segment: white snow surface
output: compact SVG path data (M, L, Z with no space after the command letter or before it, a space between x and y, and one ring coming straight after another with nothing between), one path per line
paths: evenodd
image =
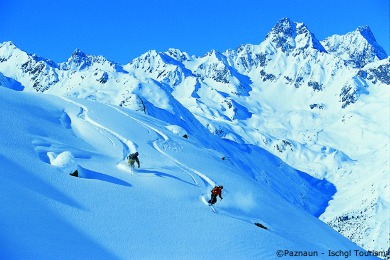
M332 194L331 184L319 181L293 169L276 157L256 146L244 145L239 146L211 135L200 137L191 135L187 140L178 134L182 129L139 112L86 100L35 94L0 88L0 224L0 259L93 259L211 259L217 257L221 259L277 259L277 250L305 251L317 251L320 258L325 258L330 250L347 252L361 249L314 216L321 213L330 199L318 196L318 185L328 185ZM223 197L214 207L215 212L205 203L212 188L215 184L224 186ZM131 171L127 164L125 157L134 150L140 153L141 168ZM76 168L79 172L79 178L69 176ZM268 230L257 227L254 223L262 223ZM322 186L321 191L322 196L327 189ZM207 146L201 141L207 137ZM247 170L250 163L252 170Z

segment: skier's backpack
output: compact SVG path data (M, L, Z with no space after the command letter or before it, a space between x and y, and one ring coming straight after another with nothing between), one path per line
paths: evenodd
M135 157L136 159L139 154L140 153L136 152L131 154L126 158L130 160L131 158L131 160L135 160Z

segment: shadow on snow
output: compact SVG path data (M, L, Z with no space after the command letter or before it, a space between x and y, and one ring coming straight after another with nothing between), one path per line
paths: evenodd
M79 177L89 179L94 179L98 180L115 184L125 186L131 187L133 186L129 183L115 177L102 173L98 172L83 168L79 166Z
M197 186L194 183L188 182L177 177L173 175L165 173L159 171L151 170L147 170L143 169L141 170L137 170L138 173L143 173L152 174L158 177L164 178L166 177L174 179L185 183L193 186Z

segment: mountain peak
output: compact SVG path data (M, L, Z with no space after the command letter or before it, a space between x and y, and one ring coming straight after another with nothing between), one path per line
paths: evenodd
M150 50L144 53L140 56L134 59L135 60L146 60L155 59L159 56L162 56L155 50Z
M362 36L371 44L376 43L376 40L369 26L360 26L355 30Z
M73 69L78 69L80 70L85 68L91 65L93 63L92 62L89 56L80 50L81 49L76 48L66 62L61 64L61 68L67 70L72 68Z
M322 45L310 31L304 23L298 23L293 21L289 18L282 18L272 29L267 35L266 39L274 43L276 48L280 48L283 52L288 53L296 49L304 50L310 47L317 50L321 52L326 52Z
M383 48L377 43L375 38L369 26L360 26L355 30L344 35L334 35L327 38L321 42L328 52L340 57L353 66L360 68L364 67L367 64L376 61L386 59L388 56Z
M277 24L273 27L272 31L275 33L281 33L286 34L292 36L293 32L293 28L294 28L296 23L294 22L289 18L281 18L283 19L279 20Z
M189 55L185 52L180 51L182 50L171 48L170 48L164 53L166 54L174 59L175 59L180 62L182 62L190 59Z
M71 58L84 57L86 58L87 56L87 54L86 54L79 49L77 47L72 54L71 57Z
M1 42L0 47L17 48L17 46L11 41L7 41L2 43Z
M4 55L6 53L10 54L9 55L15 51L21 51L14 43L10 41L5 41L7 42L0 43L1 54L2 53Z
M371 35L372 36L373 36L372 32L369 26L365 25L366 26L360 26L355 30L358 31L363 35L363 36L367 34Z
M210 51L206 53L203 57L208 57L215 60L216 61L225 61L226 59L226 57L221 53L220 52L213 49L213 50Z

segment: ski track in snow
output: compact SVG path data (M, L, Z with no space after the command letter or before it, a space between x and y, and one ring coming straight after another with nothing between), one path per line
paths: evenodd
M158 145L158 141L161 137L165 142L171 139L166 135L157 129L141 121L122 111L118 108L111 105L107 105L125 116L135 121L147 129L152 131L156 133L160 138L152 142L153 147L162 155L172 161L179 168L184 172L190 176L196 186L197 186L202 190L202 194L200 195L200 199L203 204L210 207L213 212L218 214L217 210L212 206L208 204L206 191L211 188L215 186L215 182L204 174L182 163L173 157L163 151ZM117 139L123 146L123 152L122 159L118 163L118 167L121 169L125 169L120 162L123 161L130 152L131 151L136 151L136 147L134 143L112 130L100 124L88 116L89 111L87 107L75 101L69 99L65 97L61 97L66 101L80 107L80 111L77 117L87 122L93 126L97 128L97 130L105 135L111 142L114 146L114 141L108 136L111 135ZM249 219L234 215L224 211L223 215L236 219L247 222L252 223ZM201 179L204 184L202 188L194 176L196 176ZM133 174L135 172L129 171Z
M68 102L80 107L80 111L77 117L89 123L93 126L97 128L101 133L105 132L115 137L123 146L123 152L122 157L120 161L124 160L129 153L136 150L136 148L135 144L131 141L125 138L119 134L112 130L100 124L88 116L89 111L87 107L77 102L72 100L65 97L60 97L63 99ZM110 141L114 146L114 141L106 134L106 136Z
M168 154L161 150L157 143L156 139L153 143L153 147L159 152L166 157L172 161L177 165L177 167L181 169L191 177L196 185L200 187L199 183L196 180L194 176L191 172L198 176L203 182L205 184L205 188L203 188L203 191L208 189L207 188L213 187L215 186L215 182L213 181L208 177L202 173L192 168L187 166L174 158ZM208 205L206 198L206 194L204 192L201 196L201 201L206 205ZM214 207L210 206L213 212L216 213L216 211Z
M92 119L88 115L89 111L87 107L77 102L72 100L65 97L61 97L62 99L79 107L80 111L77 117L87 122L98 129L102 133L107 133L106 136L114 146L114 142L107 134L111 135L117 139L123 146L123 152L122 159L118 162L123 161L130 152L131 151L136 151L136 147L134 143L112 130L104 126ZM196 186L200 187L200 186L194 175L198 176L202 180L205 185L204 190L211 187L211 188L215 186L215 182L209 178L209 177L193 168L187 166L163 151L158 145L158 140L154 140L152 144L155 149L161 154L175 163L180 169L191 177ZM111 105L107 105L122 114L130 118L146 128L153 131L165 141L171 140L167 135L166 135L157 129L135 118L115 107ZM204 192L201 196L201 201L207 205L206 195ZM216 213L216 209L212 208L212 212Z
M155 149L161 154L172 161L181 169L191 177L193 181L198 187L200 186L193 174L197 176L205 183L205 187L213 187L215 186L215 182L209 178L209 177L202 173L182 163L163 151L162 150L158 145L158 143L156 139L152 144ZM161 136L164 141L166 141L170 140L169 137L157 129L133 117L119 109L118 108L111 105L107 105L110 107L114 109L124 115L132 119L142 125L146 128L151 130L155 132L157 135ZM202 198L205 198L206 194L202 194ZM215 209L212 210L215 212Z
M108 106L114 109L120 113L128 117L137 122L145 127L145 128L150 129L155 132L163 138L165 142L166 141L169 140L168 136L163 133L157 129L133 117L126 113L114 106L108 104L107 106Z
M190 176L195 184L198 186L200 186L199 185L194 176L188 171L186 169L183 164L182 164L161 150L157 143L157 140L153 142L153 147L160 153L164 156L166 157L175 163L176 165Z

